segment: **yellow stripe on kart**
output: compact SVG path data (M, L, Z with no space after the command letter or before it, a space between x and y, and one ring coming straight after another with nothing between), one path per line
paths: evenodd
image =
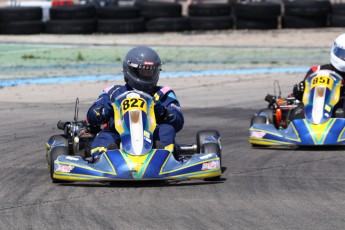
M217 159L219 162L219 158L213 158L209 159L199 162L197 162L193 164L187 165L183 167L168 171L164 172L162 171L171 155L173 154L171 153L170 153L167 158L165 162L163 164L159 173L159 175L162 175L171 173L182 170L188 168L189 168L193 166L205 163L212 161L216 161Z
M75 167L82 168L92 171L106 174L115 175L116 175L116 173L115 169L107 156L105 154L105 156L113 171L111 172L107 172L99 170L94 169L91 167L87 167L76 164L74 164L70 162L62 162L58 161L59 164L74 166ZM54 170L55 173L59 173L57 172Z
M260 145L294 145L294 143L280 141L265 139L250 138L249 141L250 143Z
M330 130L334 124L336 120L337 119L329 119L328 121L322 124L312 124L305 121L307 120L304 120L304 123L308 130L310 134L315 145L319 144L323 144Z
M337 141L340 142L345 140L345 138L340 138L342 137L345 130L345 127L344 127L341 132L339 136Z
M154 155L156 151L157 150L153 150L151 151L147 154L138 156L134 155L131 155L123 152L123 150L120 150L120 152L122 156L125 160L128 167L131 171L133 178L142 178L145 173L150 161Z
M174 176L166 177L166 179L176 179L180 178L182 179L188 177L186 178L193 179L204 179L204 178L220 176L221 174L221 173L220 169L216 170L208 170L191 173L188 173ZM205 177L205 174L207 174L207 177Z

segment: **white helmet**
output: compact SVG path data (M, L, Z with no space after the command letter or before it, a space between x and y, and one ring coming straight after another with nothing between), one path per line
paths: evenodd
M345 34L340 34L335 40L331 50L330 62L334 68L336 68L338 71L345 72Z

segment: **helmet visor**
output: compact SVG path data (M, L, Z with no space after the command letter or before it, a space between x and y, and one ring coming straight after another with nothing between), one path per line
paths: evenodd
M339 58L343 60L345 60L345 51L344 49L340 47L335 44L334 43L333 51L334 55Z
M130 69L134 76L135 76L144 81L150 82L151 81L155 81L157 77L160 70L160 66L150 66L140 65L136 68L134 67L130 67Z

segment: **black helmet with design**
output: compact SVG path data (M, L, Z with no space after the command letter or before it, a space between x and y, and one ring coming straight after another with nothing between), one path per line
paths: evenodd
M154 90L158 82L162 64L159 56L154 50L149 47L145 46L139 46L130 50L125 57L123 64L123 68L124 78L127 83L133 88L137 90L143 91L147 93L152 93Z

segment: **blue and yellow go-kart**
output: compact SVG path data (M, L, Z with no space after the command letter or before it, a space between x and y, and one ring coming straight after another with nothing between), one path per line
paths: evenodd
M156 121L154 113L154 101L152 97L145 93L136 90L123 93L117 97L113 104L114 110L114 119L115 127L121 138L121 143L119 147L109 147L107 151L101 155L100 159L95 163L85 160L89 155L89 146L93 139L93 135L89 131L86 123L77 121L64 123L58 122L58 128L65 130L64 135L54 135L48 140L46 154L51 177L54 183L73 181L89 181L102 182L144 180L177 180L200 179L219 179L221 172L221 145L219 133L215 130L205 130L198 132L196 144L186 145L179 145L178 149L180 155L190 156L179 160L176 159L171 151L157 148L153 139L153 133L156 127Z
M305 80L305 87L303 95L302 103L294 99L273 98L273 107L262 110L253 116L251 122L249 141L253 146L318 146L323 145L328 146L345 145L345 123L344 112L342 108L338 109L336 113L334 109L340 98L340 89L342 85L342 78L335 72L325 70L321 70L313 74ZM291 115L297 113L303 113L303 117L295 118Z

